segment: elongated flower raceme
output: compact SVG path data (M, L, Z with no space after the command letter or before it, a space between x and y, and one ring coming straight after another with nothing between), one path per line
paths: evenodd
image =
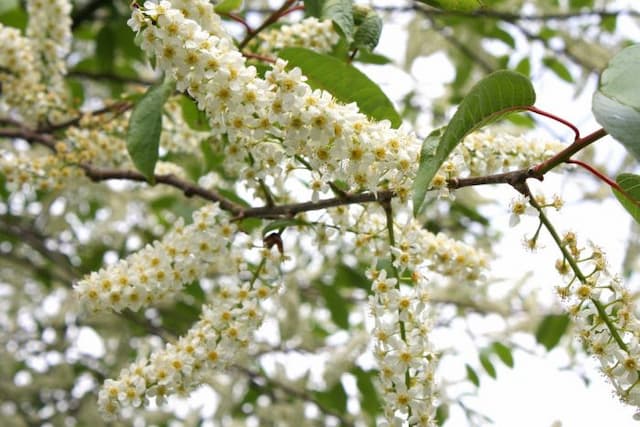
M20 31L14 28L6 27L0 24L0 61L0 83L2 87L2 97L0 97L0 110L5 116L6 110L15 109L24 116L40 98L44 90L41 80L40 71L36 64L36 53L30 39L21 35Z
M131 256L90 275L77 283L76 291L80 299L90 311L114 310L118 312L125 309L137 310L141 307L161 302L179 292L187 284L204 276L208 273L225 274L236 274L244 263L242 252L244 246L237 241L232 245L237 227L229 222L230 217L219 209L218 205L209 205L193 213L193 224L185 226L182 220L178 220L176 226L159 241L142 249Z
M158 65L175 79L179 90L187 90L209 117L213 132L225 135L237 154L228 158L229 163L244 168L248 167L242 160L257 146L265 142L279 141L288 157L303 157L311 167L321 173L325 182L341 180L353 188L376 190L385 185L391 188L407 187L410 178L415 171L420 143L414 135L402 130L392 129L388 121L374 122L358 111L356 104L343 105L337 102L329 93L311 89L298 69L286 70L286 62L279 60L262 80L253 66L246 66L244 58L231 42L221 26L207 31L194 20L185 17L181 2L162 1L158 3L148 3L134 10L130 25L140 31L138 37L144 50L156 57Z
M61 119L68 112L65 100L66 87L63 80L66 71L65 58L69 54L71 43L71 3L67 0L29 0L26 5L29 15L26 37L21 35L20 31L0 25L0 83L2 83L2 101L7 104L3 109L17 111L27 123L35 122L45 119L55 122Z
M159 351L155 352L147 359L140 359L121 371L118 379L106 381L99 392L98 402L99 408L105 419L110 420L117 418L123 408L146 406L153 399L157 405L163 404L170 395L187 393L207 381L210 376L233 365L241 364L248 351L253 332L262 322L264 314L260 304L278 288L271 281L268 287L261 278L250 282L225 284L214 295L216 302L203 308L200 320L193 325L186 335Z
M71 49L71 3L67 0L27 0L27 9L29 16L28 26L26 32L38 53L36 60L46 84L50 90L55 89L58 93L64 89L62 78L66 73L65 58Z
M374 356L378 364L382 392L385 397L383 404L385 418L390 425L401 425L406 424L414 426L435 426L435 401L436 387L434 379L437 358L429 338L431 330L431 314L428 309L428 283L422 278L418 279L411 288L399 289L395 278L388 278L385 271L371 269L366 273L372 281L373 296L370 297L370 311L374 318L375 326L372 332L374 340Z

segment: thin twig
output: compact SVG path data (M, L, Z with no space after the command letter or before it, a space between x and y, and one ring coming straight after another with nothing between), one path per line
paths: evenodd
M584 137L577 140L569 146L549 159L541 163L533 168L534 175L540 179L544 174L562 163L567 161L576 153L593 143L606 136L607 132L601 128Z
M243 207L227 199L214 190L206 189L190 182L182 179L172 174L165 174L161 175L155 175L155 182L165 184L181 190L188 198L196 195L206 200L219 203L221 208L234 214L241 215L244 211ZM118 179L141 182L147 182L147 178L142 173L131 170L126 170L102 168L97 168L88 164L81 164L78 166L83 169L87 177L96 182L99 181Z
M245 38L240 42L238 46L241 51L253 38L254 38L262 31L274 23L284 15L289 12L288 9L298 0L286 0L281 7L272 13L259 27L254 30L247 32Z

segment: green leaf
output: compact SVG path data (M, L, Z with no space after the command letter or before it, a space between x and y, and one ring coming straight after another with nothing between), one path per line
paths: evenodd
M625 146L625 148L640 161L640 140L638 136L640 132L640 84L637 79L640 72L640 43L624 49L611 60L601 76L599 87L593 96L592 109L596 119L608 133Z
M420 164L413 185L413 211L415 216L419 212L424 200L429 185L433 177L431 170L424 166L429 160L435 156L438 146L446 130L446 127L442 127L432 131L425 139L422 144L420 158Z
M336 268L336 273L334 278L333 285L338 288L360 288L369 291L371 287L371 283L363 273L344 264L339 264Z
M158 151L162 125L163 105L174 90L174 82L167 80L159 86L151 87L135 106L130 117L126 140L128 152L135 166L149 181L153 183L155 165L158 159Z
M488 226L490 223L489 219L483 215L475 208L468 204L462 202L458 199L455 199L450 205L450 209L452 213L456 213L461 215L467 218L472 221L477 222L484 226Z
M357 367L352 371L356 378L356 384L362 396L360 403L363 410L370 415L374 416L380 413L381 405L378 394L374 385L373 378L377 377L376 371L365 371Z
M162 319L162 326L175 335L182 335L193 326L193 325L198 319L201 312L201 304L193 305L178 301L174 306L158 308Z
M449 417L449 405L444 403L439 405L436 409L435 420L438 426L442 426Z
M501 28L496 24L486 35L487 37L492 38L499 40L503 42L511 48L514 49L516 48L516 44L515 40L511 34Z
M229 13L240 8L242 5L242 0L223 0L214 7L214 11L219 14L222 13Z
M116 47L115 38L116 36L109 25L105 25L98 33L96 37L96 41L95 54L98 68L100 71L109 72L113 69Z
M339 327L342 329L348 330L350 325L348 320L349 316L349 311L347 302L340 294L338 290L335 286L318 283L317 287L326 302L326 306L330 313L332 321Z
M338 381L335 385L328 390L324 391L317 391L312 393L314 397L323 407L339 413L345 413L347 405L347 395L340 381Z
M556 58L551 56L545 56L542 61L545 66L551 70L561 79L567 82L571 83L575 82L570 72L566 66Z
M337 28L345 37L349 41L351 41L353 36L354 24L352 5L352 0L326 0L322 6L321 18L326 19L331 19Z
M199 131L206 131L210 130L207 116L205 112L198 109L196 103L190 98L185 95L181 96L179 101L183 118L191 129Z
M371 10L365 15L363 20L357 28L353 38L352 48L364 49L372 51L378 44L382 30L383 22L378 14Z
M500 359L504 364L511 368L514 366L514 361L512 353L510 348L499 342L494 342L491 347L493 351Z
M392 60L386 56L375 53L370 52L366 50L359 50L354 60L355 61L368 64L383 65L387 64L392 63Z
M28 16L25 10L21 7L16 7L3 11L5 12L0 13L0 24L6 25L12 27L17 28L21 30L25 30L28 22Z
M569 317L564 314L558 315L552 314L544 317L537 329L536 334L536 340L541 344L549 351L555 347L559 343L560 339L567 329L569 324Z
M588 7L593 7L593 0L570 0L569 3L570 8L579 9L579 8Z
M271 222L264 227L262 231L263 236L266 236L270 232L276 230L280 230L289 227L298 227L302 226L302 227L311 225L310 223L301 219L291 218L293 219L283 219L275 220Z
M204 292L198 281L196 281L189 284L185 287L184 292L194 298L195 302L200 304L204 303L206 297Z
M613 16L603 16L600 22L600 27L605 31L609 33L613 33L616 29L617 25L617 15Z
M479 0L418 0L419 2L438 8L445 10L453 11L468 12L472 12L479 9L483 7L484 5L483 1Z
M640 162L640 141L637 136L640 135L640 111L632 107L619 102L616 99L608 97L599 91L595 91L592 101L592 110L597 121L608 133L625 147L630 154L631 154Z
M530 76L531 74L531 66L529 57L526 57L519 61L514 70L526 76Z
M640 175L636 175L627 173L623 173L616 177L616 181L626 194L624 194L613 188L613 193L627 211L629 212L636 222L640 224Z
M304 0L304 5L305 17L311 17L322 18L322 8L325 0Z
M68 78L64 80L68 90L71 97L71 101L78 109L82 105L85 99L84 92L84 88L83 84L78 79Z
M393 127L398 127L402 121L391 102L380 88L363 73L351 65L331 56L322 54L303 48L285 48L278 53L280 57L288 61L289 68L298 67L302 70L303 74L307 76L309 84L314 87L326 90L339 100L345 103L356 102L361 112L376 120L389 119Z
M481 364L489 376L495 379L497 377L497 373L494 366L493 365L489 358L489 354L485 352L481 352L479 356L479 360Z
M433 150L435 131L430 134L424 142L416 179L419 183L414 182L413 191L414 215L418 212L423 202L428 186L442 164L453 150L467 134L496 119L507 113L525 109L535 103L535 92L528 78L516 72L505 70L500 70L489 75L477 83L462 101L443 134L435 150Z
M20 6L18 0L3 0L0 4L0 14L2 14L14 9L18 8Z
M477 387L479 387L480 383L479 377L475 371L470 365L466 364L466 368L467 378Z

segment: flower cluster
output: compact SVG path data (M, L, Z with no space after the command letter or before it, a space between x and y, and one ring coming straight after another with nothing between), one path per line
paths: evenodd
M564 146L560 142L549 140L542 140L509 134L509 132L500 132L493 130L484 130L470 134L458 145L449 158L445 161L432 181L432 186L446 193L447 180L467 176L481 176L529 167L545 160L562 150Z
M0 111L5 111L14 108L26 118L30 117L28 113L44 91L39 70L36 66L36 53L30 40L20 34L20 30L0 25L0 61L0 84L2 88L2 96L0 100L4 105L0 104Z
M392 265L389 269L370 268L366 274L372 282L372 295L369 302L375 325L372 332L374 344L374 355L377 361L386 417L390 425L400 425L406 422L410 425L433 426L437 395L434 374L437 363L437 357L429 339L432 313L427 309L434 289L434 281L427 282L427 277L436 273L447 277L457 284L479 281L487 265L486 255L476 249L441 234L435 235L427 230L416 220L409 218L405 221L394 225L394 238L390 245L373 249L372 266L382 265L377 257L388 257L391 253ZM372 239L381 240L387 234L385 217L379 213L372 212L358 216L361 221L366 214L359 231L365 231L355 239L363 241L355 244L359 259L371 252ZM401 277L404 283L398 283Z
M230 245L235 236L236 226L230 222L230 217L216 205L212 204L204 207L194 213L192 224L186 226L180 218L174 228L159 241L112 265L92 273L76 284L76 292L80 299L91 311L110 310L120 311L126 308L137 310L142 306L160 302L180 291L185 285L210 273L225 274L233 274L246 268L246 262L242 254L242 244Z
M264 143L281 145L281 151L290 158L301 158L327 182L339 180L346 182L350 187L375 190L384 185L394 189L409 188L409 179L415 172L420 144L415 135L391 127L388 121L373 122L360 112L355 104L345 105L339 103L327 92L310 89L299 69L287 70L285 61L278 60L263 79L257 76L256 68L246 66L244 58L231 42L222 27L206 30L195 21L186 17L181 8L167 1L156 3L147 2L134 10L130 25L140 32L139 36L143 49L156 57L158 65L176 80L179 90L186 90L207 114L214 133L225 134L228 142L226 162L238 171L249 167L245 161ZM255 171L260 164L251 166Z
M602 250L595 246L579 247L575 233L564 234L563 243L582 271L588 271L588 274L576 275L566 260L559 260L556 265L559 272L565 276L567 283L556 290L568 305L569 313L573 316L578 334L588 349L601 363L602 372L609 378L619 396L623 401L640 408L640 320L637 316L634 305L634 298L630 291L624 287L619 278L610 274L607 269L606 259Z
M82 178L83 174L81 170L66 164L62 163L60 157L51 154L34 156L29 152L24 152L4 150L0 150L0 173L5 177L8 187L13 191L24 188L26 186L32 189L43 190L59 190L63 188L70 182L76 182Z
M27 184L36 189L44 190L61 189L81 183L87 183L83 178L83 171L74 165L84 164L96 167L113 167L133 170L133 165L124 140L131 112L116 113L104 113L96 115L86 114L80 120L78 125L67 128L63 136L55 143L55 153L48 152L44 154L36 151L1 150L0 170L13 188L21 188ZM208 133L191 129L184 119L181 111L178 97L174 97L165 102L165 117L160 142L161 153L189 153L200 152L200 142L208 137ZM181 177L185 173L177 164L161 161L156 164L156 174L173 174Z
M36 62L48 91L60 96L65 90L63 77L66 73L65 58L71 49L71 19L70 14L72 7L68 0L28 0L26 5L29 16L29 22L26 32L27 37L32 41L34 48L37 52Z
M3 91L4 110L15 109L25 122L36 122L45 118L55 122L63 118L68 110L64 101L66 89L63 78L66 73L65 57L69 53L71 44L71 3L67 0L29 0L26 5L29 15L29 19L25 37L17 30L0 25L0 38L3 42L0 48L0 81Z
M260 306L261 302L269 298L277 287L272 284L268 286L259 280L248 282L222 285L215 294L216 302L204 307L199 321L195 323L185 336L179 338L177 342L166 345L164 349L153 353L149 359L140 359L121 371L117 380L106 380L98 394L98 407L107 420L115 419L123 408L147 406L153 398L158 405L163 404L169 395L187 393L208 380L214 373L239 363L247 353L252 333L262 322L264 311ZM246 269L244 273L252 274Z
M434 379L437 357L429 340L431 329L430 314L426 307L429 300L426 279L418 277L411 288L401 288L397 286L397 278L388 278L385 270L368 269L367 275L372 281L373 294L370 298L370 310L374 318L375 326L372 332L374 340L374 353L378 366L382 392L385 397L383 404L384 413L389 425L401 425L405 423L416 426L435 426L436 388Z
M299 22L289 25L283 25L276 29L262 32L258 35L257 51L261 54L269 54L286 47L301 47L308 48L321 53L329 52L338 41L340 37L333 27L332 20L327 20L321 21L314 17L309 17Z
M451 238L442 233L434 234L425 229L418 221L411 219L397 231L398 240L391 250L395 257L395 266L400 269L413 272L425 268L448 277L473 281L479 279L482 273L488 265L486 254L471 246Z

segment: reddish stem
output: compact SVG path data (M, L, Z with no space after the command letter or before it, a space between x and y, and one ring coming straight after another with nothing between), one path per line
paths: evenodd
M543 162L533 168L533 175L540 178L546 173L560 164L569 160L574 154L607 135L607 132L603 129L598 129L590 134L577 140L560 152Z
M282 17L287 15L296 11L303 11L304 9L304 5L298 5L287 10L280 14L279 17Z
M241 24L245 29L247 33L251 33L253 30L245 20L240 16L236 14L230 13L221 13L220 15L228 18Z
M598 178L606 183L611 187L621 192L624 192L617 183L607 176L603 174L599 171L590 165L582 161L578 160L568 159L566 163L579 165L580 166L588 171Z
M546 111L537 108L533 106L528 106L525 110L544 116L560 123L568 127L573 131L575 135L574 142L580 139L580 133L578 129L575 125L568 121L564 119Z
M638 207L640 207L640 201L631 196L631 195L619 186L619 184L597 170L590 165L584 162L577 160L572 160L570 159L565 162L567 163L576 164L582 167L600 179L605 182L612 188L622 194L625 198Z
M290 12L290 7L298 0L285 0L282 6L271 14L258 28L254 30L248 31L244 39L240 42L238 47L242 49L260 32L272 24L276 22L282 16Z

